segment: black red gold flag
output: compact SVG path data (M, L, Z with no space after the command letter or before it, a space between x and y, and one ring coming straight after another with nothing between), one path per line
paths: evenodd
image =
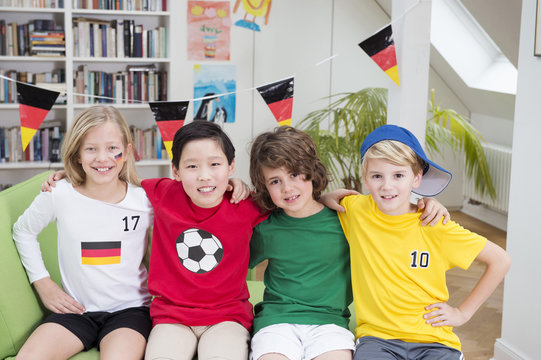
M172 145L175 133L179 129L184 125L186 115L189 103L189 101L178 101L174 102L150 102L149 105L153 113L164 144L170 159L172 159Z
M389 25L370 37L358 44L387 75L399 86L400 86L397 64L395 46L394 44L393 33L391 25Z
M81 242L81 264L86 265L97 265L120 264L121 260L121 241L110 241L108 242Z
M21 135L23 151L26 149L32 138L54 104L60 93L58 92L29 85L19 82L16 83L18 96L21 130Z
M258 87L257 89L270 109L280 126L285 125L291 125L292 111L294 88L294 78L293 77Z

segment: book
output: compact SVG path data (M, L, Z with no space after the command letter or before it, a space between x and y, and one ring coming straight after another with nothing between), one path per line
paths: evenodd
M51 19L35 19L31 22L33 22L35 32L36 31L52 31L57 30L57 27L55 21Z
M133 57L142 57L142 33L143 29L142 25L136 25L135 27L134 25L133 46Z
M6 46L7 52L6 50L6 55L11 56L13 56L13 43L12 26L9 24L7 24L6 27L6 39L5 37Z
M143 64L129 65L127 66L127 70L132 72L139 71L157 71L157 69L156 64L152 63L148 63L150 64Z
M125 20L124 27L125 25L124 35L125 33L124 42L125 52L125 56L129 57L133 57L133 37L135 24L134 26L134 20Z
M50 149L49 160L52 162L60 162L60 127L56 125L53 129L53 133L50 145Z
M124 48L124 21L118 19L117 23L116 34L117 38L116 45L117 57L121 58L125 57Z
M6 24L4 19L0 19L0 55L4 56L7 55L6 38Z

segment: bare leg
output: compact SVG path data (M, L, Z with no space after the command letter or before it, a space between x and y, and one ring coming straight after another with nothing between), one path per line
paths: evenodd
M257 360L289 360L289 358L281 354L275 353L268 353L263 355Z
M27 340L19 352L16 358L18 360L36 359L43 360L65 360L82 351L84 347L81 341L73 333L63 326L55 323L46 323L39 326L31 335Z
M353 352L350 350L333 350L335 351L330 351L322 354L314 358L314 360L352 360Z
M129 359L138 360L142 359L145 351L146 341L144 337L138 332L129 328L119 328L107 334L100 342L100 359L102 360Z

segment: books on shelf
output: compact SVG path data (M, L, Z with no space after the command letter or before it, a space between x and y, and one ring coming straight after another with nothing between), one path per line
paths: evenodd
M134 126L130 126L130 129L133 141L134 149L134 153L136 161L142 160L163 159L168 159L168 155L164 145L159 131L156 126L146 129L141 129Z
M167 11L167 0L73 0L73 9L85 9L108 10L116 10L139 11Z
M16 81L31 84L56 91L63 92L56 100L56 104L66 104L66 98L65 94L66 88L66 81L64 69L58 69L47 72L35 73L26 71L18 72L14 70L5 70L0 67L0 74L13 80L13 81L4 78L0 79L0 103L17 103L17 98Z
M65 55L65 34L61 27L56 24L54 20L46 19L35 19L25 24L17 24L13 22L8 23L4 20L0 18L0 55L5 56L56 56L60 57Z
M22 149L21 131L19 126L7 127L0 127L0 162L42 161L45 162L60 162L60 146L65 133L63 130L63 121L59 120L48 120L43 122L24 151Z
M135 24L135 20L131 19L127 19L105 20L81 17L73 18L73 30L74 52L74 57L136 57L163 58L167 57L167 33L166 28L162 26L154 29L144 29L143 25L139 24Z
M125 103L159 101L167 101L167 71L158 71L154 64L148 65L128 65L126 71L111 73L89 70L88 65L81 65L78 70L74 70L74 84L75 102L79 104L84 103Z
M44 121L30 142L25 151L22 150L22 145L20 127L16 126L10 127L0 127L0 163L31 161L51 162L52 163L61 162L60 151L61 143L65 135L63 121L59 120L48 120ZM142 129L134 126L130 126L130 131L132 136L134 148L135 161L146 160L169 159L159 131L156 125L146 129Z
M11 7L15 7L30 8L28 7L37 8L64 8L64 0L0 0L0 6Z
M35 73L28 71L5 70L0 67L0 74L13 80L13 81L6 79L0 79L0 103L12 104L17 102L17 85L16 80L28 84L32 84L44 88L56 91L62 92L56 100L56 104L65 104L67 99L65 94L66 88L66 75L64 69L58 69L41 73Z

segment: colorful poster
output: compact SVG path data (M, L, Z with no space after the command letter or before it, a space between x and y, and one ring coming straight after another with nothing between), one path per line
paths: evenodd
M230 60L230 28L231 24L230 11L230 1L188 1L188 60Z
M244 14L243 18L235 22L235 25L241 27L251 30L260 32L261 30L260 26L256 22L257 17L264 17L264 24L267 25L272 3L272 0L236 0L233 11L235 14L239 8L240 3L242 2L242 10L244 10ZM239 13L243 13L240 10Z
M194 99L203 98L203 99L194 101L194 120L205 120L215 122L219 124L235 122L236 92L236 65L220 65L196 64L194 67ZM215 95L226 94L228 95L217 96Z

